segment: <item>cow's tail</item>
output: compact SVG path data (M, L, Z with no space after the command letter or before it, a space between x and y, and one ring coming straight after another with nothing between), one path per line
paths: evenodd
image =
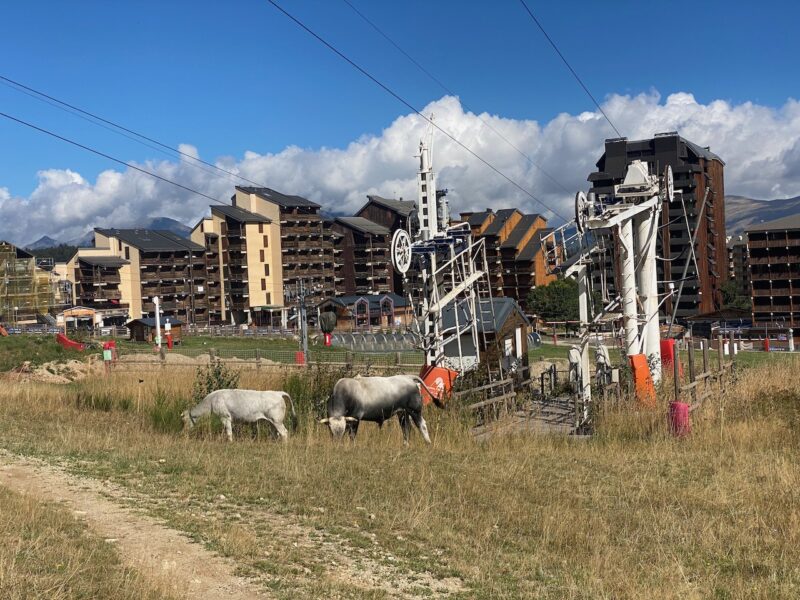
M434 404L439 408L444 408L445 404L443 400L432 391L422 379L418 376L412 374L412 378L426 390L433 400Z
M286 401L288 401L291 413L291 425L292 431L296 431L298 424L298 420L294 405L291 396L287 393L283 391L283 395Z

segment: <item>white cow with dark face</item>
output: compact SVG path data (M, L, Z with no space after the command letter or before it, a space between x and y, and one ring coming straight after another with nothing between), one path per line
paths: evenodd
M399 419L403 433L404 443L408 443L410 428L409 420L415 424L426 442L431 443L425 421L422 415L423 402L418 384L423 385L433 398L435 396L419 377L408 375L397 375L385 377L366 377L342 378L337 381L327 404L327 418L321 419L321 423L327 424L333 436L341 438L346 432L354 439L360 422L365 421L377 422L379 426L396 414Z

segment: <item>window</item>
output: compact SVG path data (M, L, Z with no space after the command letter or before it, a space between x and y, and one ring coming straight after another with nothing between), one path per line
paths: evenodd
M260 234L263 234L263 223L259 223L258 225L258 229Z
M204 232L204 221L201 221L200 228L200 232Z
M265 258L265 253L263 249L261 249L260 252L260 261L263 262L264 262Z
M266 303L267 305L271 305L271 293L267 293L266 296Z
M270 266L267 262L265 265L264 263L264 268L265 276L269 276L270 274Z
M262 291L265 291L266 289L266 279L261 278L261 287Z
M264 248L268 248L269 247L268 240L268 235L264 235L263 238L263 244Z
M128 260L130 259L130 249L127 245L124 250L125 254L125 259Z
M118 250L121 251L122 249L122 244L121 240L118 240Z

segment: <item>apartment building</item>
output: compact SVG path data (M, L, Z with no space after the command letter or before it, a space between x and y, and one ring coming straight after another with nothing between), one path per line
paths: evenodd
M280 271L279 228L269 218L234 205L212 205L209 217L202 219L193 229L190 237L194 243L203 246L213 291L213 322L247 323L252 320L259 321L265 308L282 306L282 286L280 282Z
M159 297L162 314L174 317L186 323L206 324L210 321L205 255L204 247L168 231L141 229L108 229L96 228L93 248L81 248L66 264L66 277L72 283L74 304L94 308L105 323L123 323L129 320L156 316L153 297Z
M355 216L365 218L372 222L385 227L393 235L396 230L401 229L408 231L413 236L418 229L418 222L416 206L416 202L399 199L388 199L375 195L368 195L366 204L356 211ZM392 290L403 296L404 291L402 274L392 271ZM389 265L391 269L391 260L389 256Z
M395 291L390 247L392 236L391 230L364 217L336 217L329 226L336 235L334 239L334 250L337 264L335 290L337 295L383 294Z
M662 208L660 233L657 246L658 255L666 259L658 261L659 294L665 294L665 281L680 281L688 261L687 274L677 312L679 318L718 310L722 307L721 287L728 277L726 242L724 196L724 161L707 147L702 147L672 132L655 135L652 139L636 140L621 138L606 140L605 151L596 164L597 170L588 176L592 186L591 191L599 196L611 194L615 186L623 181L629 162L639 159L648 163L651 173L662 174L668 165L672 168L675 189L682 191L672 203L665 202ZM599 269L605 269L611 293L615 293L613 286L613 266L608 262ZM672 298L666 298L662 308L662 314L673 314ZM697 269L690 250L690 235L696 231L694 251Z
M212 205L210 216L203 219L192 229L191 238L194 242L216 252L219 260L220 286L222 294L221 319L226 322L287 326L293 312L294 298L302 279L305 288L307 306L316 305L323 299L334 294L336 270L334 251L334 233L320 212L320 205L301 197L286 195L269 188L237 186L230 205Z
M744 236L738 236L727 243L728 263L728 279L735 284L737 293L742 296L751 297L751 286L748 257L747 248L747 242Z
M769 323L794 327L800 324L800 215L795 215L752 226L746 230L751 293L753 323Z

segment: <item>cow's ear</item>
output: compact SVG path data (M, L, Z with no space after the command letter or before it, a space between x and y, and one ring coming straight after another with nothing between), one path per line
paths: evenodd
M318 421L318 423L322 424L326 424L329 422L329 418L323 418Z

